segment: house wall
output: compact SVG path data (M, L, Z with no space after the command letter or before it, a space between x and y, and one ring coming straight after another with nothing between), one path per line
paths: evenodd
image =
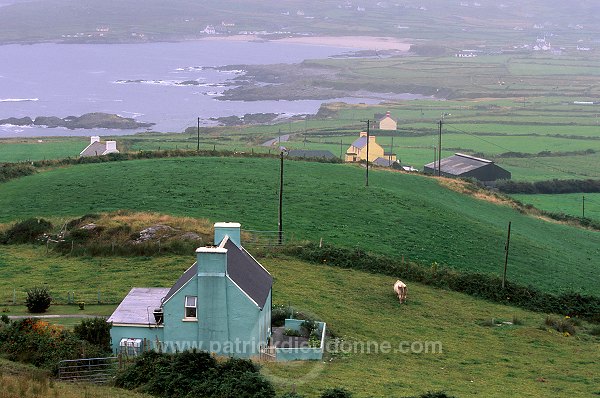
M185 319L185 296L198 296L198 286L193 279L185 285L163 305L164 319L164 340L165 352L169 352L182 351L195 348L201 349L198 329L201 318L199 298L198 297L197 320Z
M154 326L150 327L147 325L140 325L139 327L131 326L123 326L113 325L110 331L111 341L111 346L112 350L115 354L119 353L120 348L119 346L121 339L126 338L146 339L148 344L147 349L153 349L157 347L157 340L162 343L164 340L163 332L164 328Z
M368 162L372 162L379 157L383 157L384 155L384 149L378 144L372 140L369 144L369 156ZM359 155L361 160L362 159L366 159L366 145L365 147L361 149L361 151Z
M396 130L397 128L397 122L395 121L390 117L386 117L379 122L379 129L382 130Z

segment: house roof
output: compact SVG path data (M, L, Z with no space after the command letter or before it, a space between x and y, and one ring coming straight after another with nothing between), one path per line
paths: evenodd
M288 150L288 156L291 157L314 158L324 158L328 159L335 158L334 154L327 150Z
M264 306L271 290L273 280L270 274L244 249L239 247L228 238L224 245L227 250L227 272L231 279L262 309Z
M455 155L442 159L440 163L440 170L444 173L455 175L460 175L473 170L494 163L492 161L459 153L456 153ZM437 164L434 165L434 161L424 166L431 169L437 168Z
M360 137L352 143L352 147L353 146L357 148L362 148L366 146L367 142L367 137L365 136L361 136L363 137Z
M372 163L378 166L389 167L391 167L394 163L398 163L394 160L391 160L387 157L377 157Z
M80 154L80 156L98 156L103 155L106 150L106 143L96 141L88 145Z
M109 318L108 321L117 324L134 324L147 325L155 322L152 314L154 309L161 306L161 300L169 290L169 288L132 288L128 294Z
M272 286L272 276L244 249L239 247L227 237L219 246L227 249L227 274L240 288L246 294L262 309L265 304ZM169 299L197 274L198 270L197 262L188 268L184 273L166 293L163 302Z

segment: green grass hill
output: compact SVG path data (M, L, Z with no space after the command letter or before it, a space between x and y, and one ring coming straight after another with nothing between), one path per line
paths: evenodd
M373 170L370 174L369 188L365 187L365 169L347 165L285 161L284 214L283 223L287 239L306 239L331 243L399 257L428 264L435 262L459 269L499 274L503 266L507 223L513 222L508 270L509 280L551 291L571 290L588 294L600 294L597 282L600 276L597 257L600 252L600 233L549 222L522 214L506 205L492 203L459 193L440 185L435 179L393 172ZM0 185L0 221L5 222L32 217L61 217L65 219L84 214L127 209L205 218L214 221L240 221L245 229L277 230L278 160L245 158L170 158L157 160L146 160L82 165L57 169L18 179Z

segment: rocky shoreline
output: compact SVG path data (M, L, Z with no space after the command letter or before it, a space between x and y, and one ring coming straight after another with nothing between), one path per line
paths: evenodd
M121 129L125 130L151 127L156 123L150 123L138 122L132 118L127 118L114 114L101 113L98 112L94 113L88 113L81 116L70 116L63 118L52 116L39 116L34 118L26 117L18 118L12 117L0 120L0 125L31 126L41 126L49 128L63 127L71 130L78 129L93 129L97 128L116 129Z

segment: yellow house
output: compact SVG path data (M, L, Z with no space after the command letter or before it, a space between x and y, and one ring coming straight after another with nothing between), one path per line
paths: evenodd
M397 122L390 116L390 112L388 111L385 116L381 119L379 121L379 129L382 130L396 130L397 128Z
M358 162L366 159L367 155L367 132L361 132L359 138L353 142L347 150L345 158L345 162ZM377 138L373 135L369 135L369 148L368 161L372 162L376 159L384 156L384 149L374 140Z

